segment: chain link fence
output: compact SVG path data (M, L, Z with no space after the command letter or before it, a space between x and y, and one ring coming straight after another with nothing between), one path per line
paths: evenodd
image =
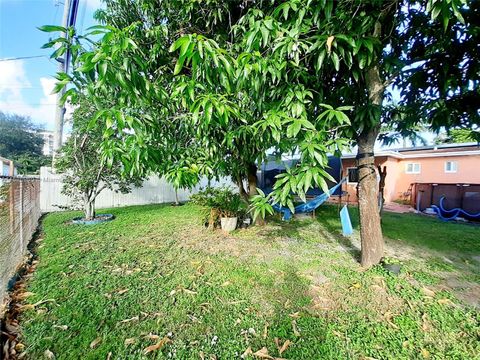
M29 242L38 225L38 221L41 215L40 204L40 180L36 178L8 177L0 176L0 309L10 280L22 263Z

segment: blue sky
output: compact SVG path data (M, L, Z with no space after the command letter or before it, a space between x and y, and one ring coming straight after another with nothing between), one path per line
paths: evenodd
M57 65L56 61L49 58L51 50L39 48L48 41L51 34L43 33L36 28L46 24L60 25L62 20L63 0L0 0L0 59L43 55L45 57L11 61L0 61L0 111L30 116L35 123L44 125L48 129L53 129L56 96L50 94L55 82L53 78ZM100 0L80 0L77 18L77 30L82 31L94 24L93 14L100 5Z

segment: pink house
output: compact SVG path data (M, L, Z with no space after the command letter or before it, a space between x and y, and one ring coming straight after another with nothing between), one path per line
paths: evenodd
M402 201L407 202L421 210L433 204L437 204L441 196L445 196L448 207L461 207L471 211L480 211L480 146L476 143L467 143L463 144L452 144L393 150L378 151L375 156L375 164L386 168L387 172L385 183L384 194L385 202ZM348 176L348 181L343 187L344 192L348 192L350 201L356 202L357 198L356 187L357 176L355 155L342 156L343 176Z

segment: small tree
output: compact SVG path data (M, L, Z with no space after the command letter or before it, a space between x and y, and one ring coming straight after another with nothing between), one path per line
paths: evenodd
M171 183L175 190L175 205L179 205L178 192L179 189L190 189L197 185L199 181L199 177L198 168L194 165L189 164L185 161L179 161L179 162L172 164L166 172L164 177Z
M131 192L131 187L140 185L141 178L137 176L125 176L121 162L109 157L108 162L102 154L102 141L105 133L104 122L95 122L90 126L96 110L95 106L84 96L80 96L78 106L73 114L73 129L70 137L61 149L60 155L54 164L57 171L64 173L62 193L73 198L75 204L80 203L84 212L84 219L89 220L95 219L95 201L97 197L104 189L108 189L125 193Z

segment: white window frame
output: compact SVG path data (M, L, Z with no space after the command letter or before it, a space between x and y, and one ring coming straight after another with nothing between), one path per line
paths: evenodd
M445 173L457 173L458 169L458 162L456 161L445 161L444 165L444 169ZM452 170L452 167L449 171L447 168L447 164L450 164L454 164L454 170Z
M358 184L358 182L350 182L349 179L349 170L352 169L356 169L358 172L358 168L356 167L347 167L347 174L346 172L347 178L347 184Z
M408 174L420 174L421 172L421 164L419 163L406 163L405 166L405 173ZM412 169L410 172L408 169L409 165L412 165ZM418 165L418 171L415 171L415 165Z

